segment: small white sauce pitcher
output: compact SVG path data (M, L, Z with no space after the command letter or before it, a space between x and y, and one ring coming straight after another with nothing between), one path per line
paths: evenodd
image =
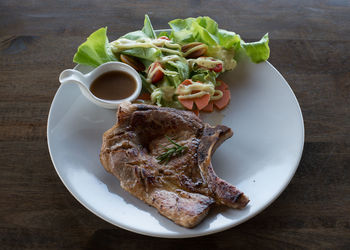
M124 63L120 62L109 62L101 65L93 70L87 74L83 74L77 70L71 69L64 70L60 75L59 78L61 85L68 84L75 84L79 85L81 91L86 98L95 104L101 107L109 109L116 109L119 105L121 103L125 101L132 101L136 100L140 93L142 88L142 82L140 77L138 73L135 69L128 65ZM136 83L136 88L134 92L128 97L124 99L118 100L105 100L97 97L91 93L90 88L93 81L101 75L105 73L112 71L122 71L127 73L135 79Z

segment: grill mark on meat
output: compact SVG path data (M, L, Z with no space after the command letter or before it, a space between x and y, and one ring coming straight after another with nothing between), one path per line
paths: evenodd
M154 186L155 186L155 176L154 176L143 168L135 167L135 173L140 180L140 182L144 188L145 192L149 192L151 187Z
M123 103L119 108L117 114L118 120L117 124L105 132L100 155L101 162L105 169L117 177L120 181L122 188L155 208L163 215L184 227L194 227L206 216L210 208L214 203L235 208L244 208L249 201L247 197L232 185L217 177L211 164L211 157L215 150L221 143L232 135L232 131L224 125L212 127L204 123L191 112L177 110L169 108L162 108L150 105ZM164 151L163 147L171 146L164 135L169 136L181 145L186 145L189 149L182 155L171 158L167 165L159 164L156 157Z

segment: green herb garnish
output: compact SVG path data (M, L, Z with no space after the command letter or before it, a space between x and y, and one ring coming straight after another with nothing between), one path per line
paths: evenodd
M184 153L188 148L187 146L181 146L172 140L172 139L165 135L165 136L174 146L169 148L165 148L164 146L165 151L164 153L160 155L156 158L160 164L164 163L167 164L170 160L172 157L180 155Z

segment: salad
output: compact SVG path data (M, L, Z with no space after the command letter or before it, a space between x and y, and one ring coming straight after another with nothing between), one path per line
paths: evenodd
M230 100L230 94L228 86L222 81L218 79L219 75L236 67L237 63L244 57L248 57L254 63L265 61L269 58L270 50L268 45L269 39L266 33L260 41L248 43L243 41L239 35L233 32L218 28L218 24L209 17L202 17L182 19L176 19L169 22L171 32L163 31L157 34L154 30L148 15L145 15L144 26L141 30L128 33L114 41L109 42L107 35L107 27L99 29L90 35L84 43L80 45L73 59L75 63L96 67L104 63L112 61L121 61L133 67L140 75L143 85L142 93L139 98L144 102L162 106L191 110L196 112L203 111L211 112L215 108L222 109L226 107Z

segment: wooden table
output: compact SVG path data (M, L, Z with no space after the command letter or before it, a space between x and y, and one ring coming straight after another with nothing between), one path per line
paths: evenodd
M350 2L346 0L330 1L168 1L118 1L114 0L98 1L27 1L1 0L0 5L0 175L0 249L157 249L218 248L285 249L312 248L350 249L350 137L349 133L350 121L349 104L350 82ZM247 222L229 230L209 236L182 240L153 238L132 233L109 224L92 214L70 195L56 174L49 156L46 139L46 124L51 101L59 85L58 76L62 70L73 67L72 58L78 45L84 41L89 34L100 27L108 26L110 37L115 38L127 32L141 28L145 12L149 14L155 28L164 28L171 19L202 15L208 15L215 19L222 28L235 31L248 41L259 39L267 30L270 35L271 56L269 61L284 75L299 100L304 118L306 135L303 156L297 172L290 184L278 199L263 212Z

